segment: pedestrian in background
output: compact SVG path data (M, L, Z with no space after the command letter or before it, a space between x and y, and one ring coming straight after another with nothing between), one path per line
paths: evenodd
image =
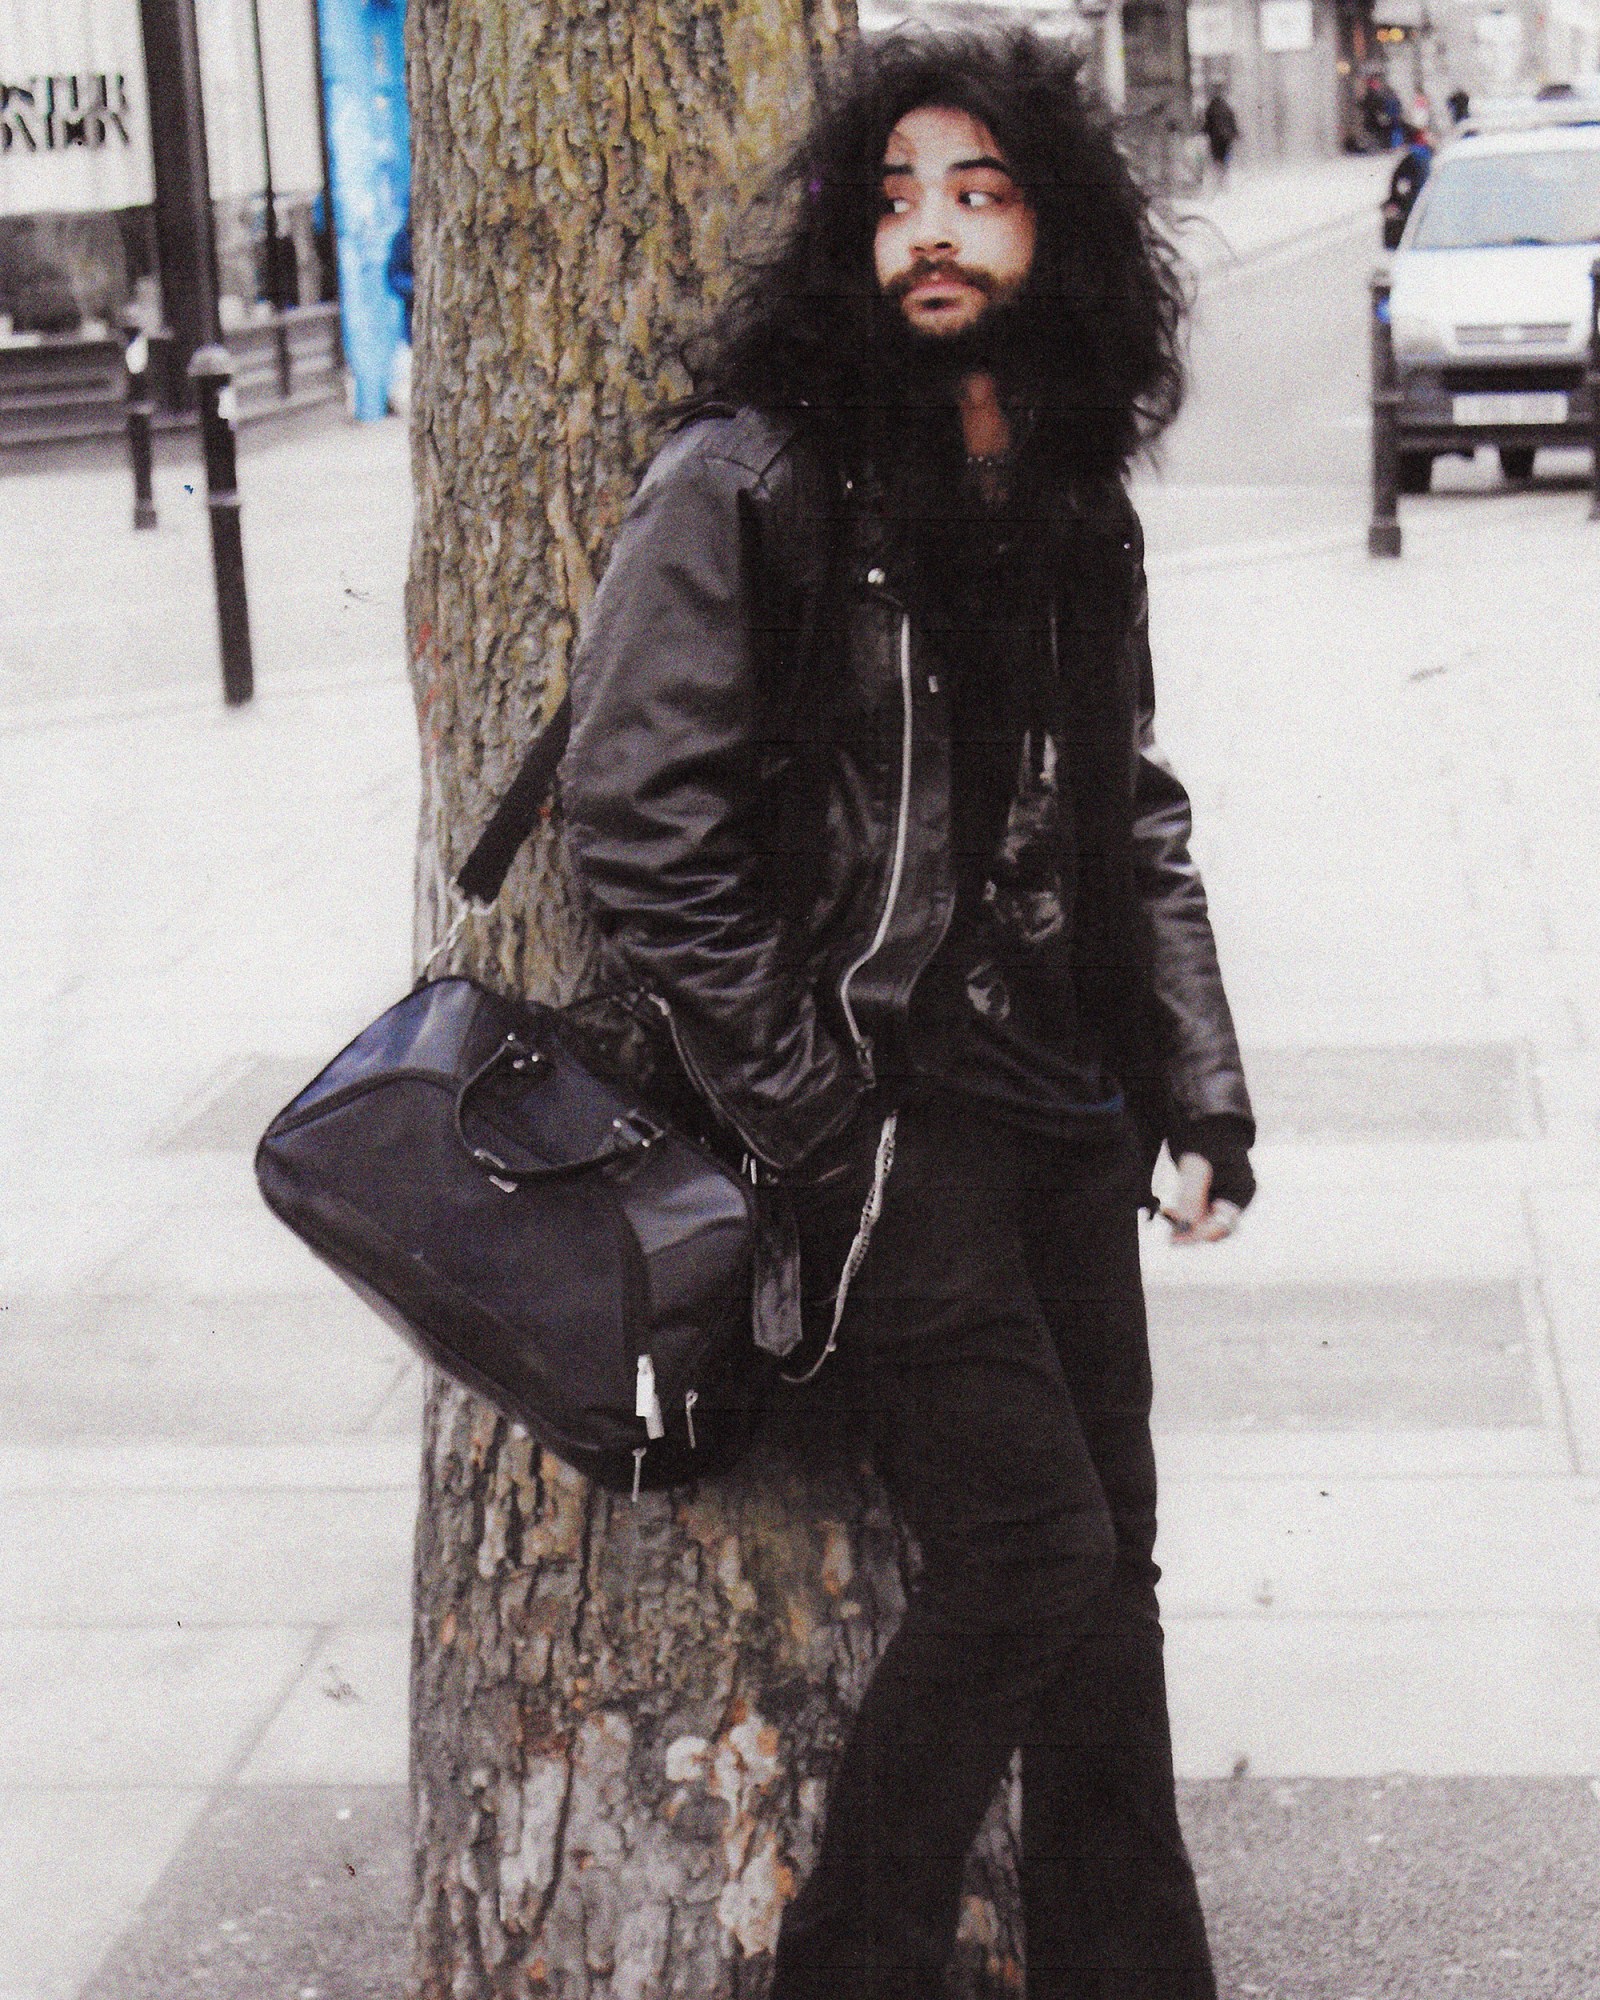
M388 393L389 408L394 414L405 415L410 409L413 355L412 340L414 284L411 222L408 213L392 239L386 265L386 284L401 304L403 329L391 365Z
M1398 246L1405 224L1430 173L1433 150L1430 133L1424 128L1409 125L1405 131L1406 147L1392 174L1388 195L1382 207L1384 248L1391 249Z
M921 1568L832 1775L817 1865L781 1923L772 2000L923 2000L939 1991L956 1937L963 1863L998 1784L1020 1748L1027 1999L1216 2000L1204 1919L1177 1817L1158 1612L1150 1368L1136 1219L1163 1138L1179 1168L1170 1219L1185 1244L1227 1236L1253 1191L1251 1109L1190 839L1190 802L1155 742L1142 535L1124 486L1130 459L1177 414L1184 286L1074 52L1022 30L991 36L915 33L870 42L834 81L782 184L796 197L697 360L699 401L653 463L619 532L576 657L563 795L574 874L620 972L666 1000L691 1071L798 1230L801 1323L786 1372L799 1382L833 1357L842 1401L921 1547Z
M1222 89L1219 85L1213 89L1206 104L1202 122L1217 184L1224 187L1227 183L1230 158L1239 134L1238 119Z
M1386 85L1380 71L1369 72L1364 81L1361 99L1361 122L1368 141L1368 150L1387 150L1389 139L1389 121L1385 103Z

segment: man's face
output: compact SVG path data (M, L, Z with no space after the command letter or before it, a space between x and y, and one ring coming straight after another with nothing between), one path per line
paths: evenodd
M1029 274L1035 253L1035 213L1011 174L988 127L963 111L926 105L903 116L890 135L883 159L883 203L875 237L874 268L881 291L899 304L908 326L916 333L934 338L965 333L994 305L1014 300Z

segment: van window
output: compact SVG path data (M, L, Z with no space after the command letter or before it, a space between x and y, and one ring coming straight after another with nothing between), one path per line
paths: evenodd
M1408 248L1445 249L1532 244L1575 244L1600 241L1600 148L1459 157L1438 163L1424 192Z

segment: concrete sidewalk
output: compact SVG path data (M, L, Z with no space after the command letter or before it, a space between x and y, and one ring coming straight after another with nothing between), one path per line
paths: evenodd
M257 656L257 700L233 714L220 701L203 507L181 460L158 468L159 534L131 534L127 477L115 464L32 469L1 480L0 688L0 854L12 942L0 980L0 1075L7 1109L0 1182L0 1993L8 2000L69 2000L214 1806L238 1800L250 1829L289 1840L298 1785L397 1785L403 1778L409 1551L417 1466L418 1371L402 1348L264 1214L248 1155L264 1119L408 980L416 741L401 659L400 595L409 518L403 427L393 423L252 448L240 468ZM313 1827L366 1829L361 1800L316 1790ZM251 1930L222 1910L205 1921L201 1955ZM301 1882L287 1904L298 1938L317 1892ZM214 1991L164 1966L151 1991ZM212 1866L227 1841L205 1836Z
M1205 279L1215 279L1308 237L1339 229L1362 218L1370 218L1375 256L1380 242L1378 212L1393 170L1393 156L1347 156L1259 167L1236 163L1225 187L1209 186L1196 195L1172 199L1169 226L1187 261Z
M1147 505L1164 738L1197 795L1201 851L1262 1115L1261 1199L1236 1243L1179 1254L1150 1232L1174 1723L1187 1812L1228 1993L1288 2000L1588 2000L1600 1907L1600 1372L1600 927L1591 887L1600 709L1592 668L1593 529L1578 493L1550 488L1483 501L1465 490L1406 505L1406 560L1370 564L1345 520L1301 544L1164 542L1176 503ZM257 702L225 714L216 690L201 516L178 465L163 470L161 535L133 537L119 468L4 478L0 888L14 921L0 980L5 1125L0 1212L0 1997L395 1999L403 1946L409 1547L415 1500L419 1374L402 1347L265 1215L248 1157L265 1118L407 979L417 753L399 646L406 521L404 439L393 424L302 438L245 460L245 518L260 637Z

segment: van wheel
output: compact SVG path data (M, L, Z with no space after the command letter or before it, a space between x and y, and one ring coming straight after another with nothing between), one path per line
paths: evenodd
M1403 452L1399 454L1397 483L1400 493L1408 495L1426 494L1430 489L1433 465L1433 455L1423 452Z
M1535 448L1522 446L1500 446L1497 452L1503 477L1507 482L1520 483L1531 480L1535 461Z

